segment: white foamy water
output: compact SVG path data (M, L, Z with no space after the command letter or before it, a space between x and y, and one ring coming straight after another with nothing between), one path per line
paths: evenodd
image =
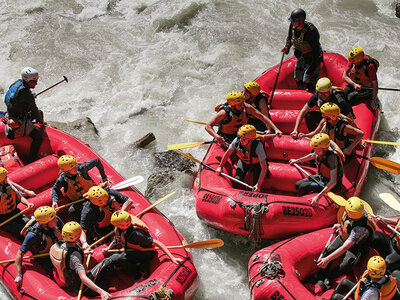
M0 62L0 88L3 96L9 85L17 79L22 68L28 65L38 69L41 77L37 92L67 76L70 81L38 97L38 105L44 112L46 121L69 122L89 116L99 131L100 138L87 141L96 141L94 148L124 176L142 175L146 177L153 173L153 153L166 150L168 144L195 141L210 140L202 126L184 122L185 118L205 122L213 116L215 104L221 103L229 90L242 88L244 82L254 79L266 69L278 63L281 56L280 49L285 40L289 23L287 19L293 9L300 6L306 10L309 19L320 30L322 49L346 55L354 47L358 46L380 61L379 80L382 87L400 88L400 65L398 31L399 20L394 15L394 1L364 0L279 1L265 0L244 1L240 0L186 0L174 1L62 0L6 1L2 0L0 16ZM247 266L250 255L265 244L254 244L244 237L234 236L212 228L197 218L191 188L191 177L182 174L182 179L164 188L166 194L175 189L178 194L158 207L177 227L189 242L220 237L227 245L217 250L193 250L194 259L200 276L200 287L195 299L249 299ZM362 195L378 213L394 214L378 200L377 193L389 191L397 196L399 178L371 167L366 187ZM384 112L379 139L394 141L400 140L398 125L400 119L399 92L380 91ZM158 140L145 149L135 150L130 145L148 132L153 132ZM378 146L376 154L400 162L400 147ZM189 150L195 157L202 158L206 150L204 146ZM144 192L145 183L137 187Z

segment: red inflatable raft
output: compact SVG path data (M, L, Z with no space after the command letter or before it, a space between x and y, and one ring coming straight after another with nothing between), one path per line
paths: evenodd
M333 293L335 288L342 278L347 278L353 282L357 282L367 266L368 259L374 255L379 255L371 247L368 255L364 256L353 268L354 274L345 274L331 282L332 287L328 290L322 293L315 294L315 284L305 282L317 273L319 269L314 261L319 257L332 233L332 228L326 228L317 231L283 241L260 250L253 254L249 261L249 288L253 300L277 299L284 300L296 300L329 299ZM334 261L333 266L338 265L342 258L340 257Z
M309 200L314 194L298 197L295 188L295 182L305 177L303 173L288 164L289 159L301 157L310 152L311 148L307 140L294 140L288 135L282 137L266 138L265 145L270 173L268 178L263 182L261 192L252 192L233 188L231 181L225 177L219 176L207 167L201 166L194 181L193 189L198 216L217 228L237 234L248 236L252 238L279 239L325 227L335 222L337 208L328 197L323 197L317 207L309 206ZM271 114L272 120L286 135L293 130L296 118L301 109L313 94L303 90L296 90L296 84L293 78L295 59L294 57L283 62L273 100ZM345 162L345 175L343 179L343 184L346 190L346 196L359 195L363 186L368 171L369 161L361 158L353 158ZM354 108L357 126L365 133L364 139L374 139L378 130L380 119L380 114L379 110L374 111L364 104L360 104ZM321 64L321 77L329 76L334 86L344 86L342 75L348 61L342 55L331 53L324 53L324 65ZM214 142L208 150L203 160L204 164L216 169L225 151ZM264 72L257 80L263 90L271 91L278 71L278 65ZM234 176L235 164L229 160L222 172ZM373 144L369 144L361 151L356 153L368 157L372 154ZM304 119L298 131L307 132ZM304 167L310 174L315 174L317 169L309 167ZM248 184L251 178L247 175L245 180Z
M104 166L109 181L113 184L123 181L123 177L87 145L73 137L52 127L47 127L41 130L44 139L39 152L42 158L24 167L15 154L8 157L16 162L9 165L8 170L14 170L9 173L10 180L36 192L37 196L28 200L34 203L36 207L43 205L51 205L51 188L59 174L57 160L60 155L70 154L76 157L78 161L85 162L94 158L99 158ZM177 265L171 262L165 254L160 250L151 262L150 275L147 279L139 282L134 280L121 271L116 273L108 290L114 298L127 299L152 299L152 294L161 286L165 286L170 292L173 299L192 299L196 292L199 282L197 273L190 252L183 248L171 249L173 256L182 258L183 262ZM76 295L68 293L58 286L55 281L50 278L42 267L36 260L32 259L24 261L24 270L23 291L18 291L14 282L16 272L14 263L1 265L1 279L15 299L76 299ZM140 217L148 226L153 237L161 241L167 246L181 245L186 243L183 237L169 220L154 208ZM1 261L15 258L21 242L0 228L0 257ZM28 156L31 139L26 137L11 141L4 137L4 126L1 122L0 129L0 142L2 146L9 145L7 149L15 148L17 154L24 160ZM130 187L123 190L123 193L132 199L135 207L131 210L131 214L137 214L152 204L135 188ZM97 247L91 265L104 258ZM90 174L98 184L100 176L96 170ZM21 211L26 207L20 206ZM82 299L89 299L84 296ZM64 203L69 202L64 199Z

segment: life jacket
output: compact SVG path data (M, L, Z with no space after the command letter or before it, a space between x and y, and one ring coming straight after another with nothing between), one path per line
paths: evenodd
M338 122L334 126L327 122L324 123L325 133L329 135L330 139L331 140L332 140L338 145L340 149L343 149L347 147L350 143L349 137L347 134L346 137L343 133L346 125L350 125L349 124L348 118L342 115L339 115L338 120Z
M17 98L20 91L20 90L24 88L24 87L22 79L20 79L12 84L9 88L5 96L5 104L8 110L12 109L13 105L15 105L15 99Z
M17 205L17 195L16 193L9 184L3 184L5 183L1 184L0 185L0 215L2 215L10 213L16 209Z
M373 232L375 231L375 225L372 218L370 217L365 213L364 214L360 219L351 219L347 214L345 210L343 213L339 231L339 235L343 241L346 241L350 234L352 229L355 227L359 226L365 228L369 231L369 237L364 241L369 243L372 239ZM363 243L363 241L360 242Z
M368 274L368 271L365 271L358 283L357 288L355 292L355 296L354 300L361 300L363 294L368 287L374 287L378 289L379 293L379 300L391 300L395 296L397 289L397 283L391 274L387 272L378 282L372 282L371 278Z
M25 225L20 234L26 236L28 232L32 232L40 236L41 236L41 244L38 246L35 245L33 248L33 252L36 254L41 253L48 253L52 245L62 239L61 233L57 227L48 229L43 228L38 222L36 222L33 216Z
M83 178L83 177L78 170L77 174L73 177L68 176L65 172L60 172L60 174L67 183L68 187L66 193L66 194L72 202L73 201L77 200L81 198L82 198L83 194L87 193L90 188L95 185L95 184L92 179L86 180L88 179Z
M115 228L115 233L117 237L120 237L121 241L125 248L126 249L130 248L133 249L138 249L140 245L133 244L129 242L129 234L134 230L139 230L143 231L146 235L149 235L149 231L148 227L142 220L135 216L131 214L131 219L132 225L127 229L122 231L116 227Z
M77 251L81 254L82 258L84 257L82 249L78 246L70 247L67 246L65 241L59 241L51 246L49 253L50 259L54 267L53 274L55 281L63 288L75 291L80 284L80 280L78 276L75 271L71 270L69 265L70 259L71 254L75 251Z
M349 77L350 77L352 81L365 87L372 87L372 84L369 79L368 74L368 66L372 63L375 67L377 71L380 63L375 59L369 56L365 55L363 62L358 66L354 65L353 63L349 73Z
M318 173L322 175L324 177L330 179L330 169L331 171L328 161L330 156L333 155L337 156L339 161L337 167L337 184L341 184L342 180L343 172L343 162L345 159L344 155L341 151L336 149L332 150L331 151L328 147L321 156L317 156L316 161L318 168Z
M238 114L234 113L231 107L226 103L219 108L220 111L222 109L226 111L226 117L220 122L219 127L219 132L223 133L224 134L234 134L238 131L240 127L246 124L247 124L248 119L245 108Z
M300 33L299 37L296 37L296 33L295 35L296 30L294 26L292 28L292 38L291 42L295 49L298 50L304 54L308 53L312 51L312 48L309 42L305 41L304 38L305 33L310 29L312 30L315 28L313 24L309 22L305 21L304 20L304 24L303 28Z
M255 138L251 143L250 148L245 148L238 140L238 144L236 149L236 153L239 159L243 161L244 163L253 165L259 163L259 159L256 153L256 149L259 143L264 143L259 138Z

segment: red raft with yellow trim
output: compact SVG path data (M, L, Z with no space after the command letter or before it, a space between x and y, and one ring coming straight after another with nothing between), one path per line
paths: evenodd
M8 178L28 189L36 191L37 196L28 200L34 203L36 208L42 205L51 205L51 189L59 173L57 162L58 157L64 154L69 154L75 156L79 162L85 162L96 157L100 159L110 182L115 184L125 179L86 144L63 132L48 126L39 130L44 138L39 151L41 158L30 164L24 165L23 161L28 158L31 140L28 136L11 141L4 137L4 126L1 122L0 129L0 137L1 149L6 149L7 155L0 157L10 171ZM184 248L171 249L171 254L184 260L178 265L172 263L163 251L158 251L150 264L150 276L142 281L135 280L122 271L117 273L112 280L108 290L113 298L130 299L158 299L154 293L162 286L166 288L162 292L171 295L172 299L192 299L196 293L199 283L198 275L190 252ZM14 281L16 274L15 264L1 264L1 279L14 299L76 299L76 294L72 294L65 291L50 277L42 266L33 259L24 261L23 291L18 291ZM167 246L181 245L186 243L183 237L169 220L157 210L153 208L140 218L148 225L151 236L162 242ZM0 228L0 260L14 259L21 244L20 240ZM134 208L129 212L136 215L152 204L133 186L120 191L133 200ZM98 262L96 258L101 260L103 256L97 247L89 268L93 266ZM96 183L99 183L100 176L97 170L89 173ZM99 297L91 298L85 296L81 299L99 299ZM59 204L64 204L68 202L64 198ZM19 204L21 210L26 207ZM60 217L65 221L62 212ZM27 215L32 215L33 210ZM26 255L30 255L29 251Z
M249 271L249 289L253 300L275 299L286 300L294 300L299 299L316 300L329 299L332 295L336 286L342 279L346 278L353 282L357 282L362 274L367 268L367 263L370 257L378 254L374 249L370 248L368 253L353 267L353 273L345 274L331 280L329 289L325 290L321 290L315 283L311 283L313 277L319 270L315 262L323 250L332 233L332 228L323 229L285 240L260 250L253 254L249 261L248 269ZM344 256L342 256L333 261L332 267L337 266Z
M272 120L286 135L281 137L265 138L265 146L269 168L269 176L264 182L260 192L253 192L234 188L232 182L225 177L220 176L202 164L194 181L193 189L198 216L214 226L229 232L246 236L257 239L282 239L296 234L308 232L326 227L335 222L337 209L332 201L326 196L321 199L316 207L311 207L308 200L317 194L310 194L298 198L295 188L295 182L306 177L303 173L288 163L289 159L302 157L312 151L307 140L294 140L288 134L293 130L296 118L304 104L309 100L312 94L303 90L297 90L293 75L296 59L292 57L282 63L281 69L270 112ZM359 195L367 175L369 165L369 161L363 158L354 157L344 163L343 185L346 190L346 196ZM352 108L357 117L355 121L358 127L365 133L364 138L373 140L377 133L380 121L380 109L372 110L367 104L362 103ZM329 77L334 86L344 87L346 83L342 82L342 74L348 62L342 55L333 53L324 53L324 62L321 66L320 77ZM212 143L202 162L216 170L225 150L215 143ZM279 65L266 71L254 81L259 83L263 91L272 91ZM227 174L235 176L235 161L229 160L222 171ZM369 158L373 149L373 144L367 144L363 150L359 150L355 153ZM302 167L311 174L317 174L317 169L306 166ZM303 119L298 132L308 132ZM244 179L246 183L252 182L251 174Z

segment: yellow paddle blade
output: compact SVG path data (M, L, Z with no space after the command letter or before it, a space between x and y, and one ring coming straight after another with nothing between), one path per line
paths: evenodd
M190 243L191 244L182 245L183 248L214 248L221 247L224 245L224 241L220 239L210 239L212 240L208 240Z
M345 206L347 202L347 200L340 196L332 192L328 192L328 196L337 204L340 206Z
M174 151L176 151L182 155L195 162L201 164L201 161L198 160L191 155L192 154L186 153L177 149Z
M387 159L382 158L378 157L372 157L368 159L371 163L371 164L378 168L382 169L394 174L400 174L400 164Z
M371 206L365 201L363 200L361 200L364 205L364 207L370 215L375 216Z
M145 209L141 212L136 215L136 217L138 217L145 213L160 203L174 194L175 194L175 190L174 192L172 192L160 199Z
M198 146L209 143L210 142L186 142L188 143L184 143L168 145L168 150L174 150L181 149L190 148Z
M394 196L389 193L380 193L379 196L385 203L393 209L399 211L400 213L400 203L396 200Z
M379 141L372 140L362 140L365 142L370 143L381 144L392 145L396 146L400 145L400 143L396 142Z
M204 125L208 124L206 122L196 121L185 119L184 118L185 121L194 123Z

